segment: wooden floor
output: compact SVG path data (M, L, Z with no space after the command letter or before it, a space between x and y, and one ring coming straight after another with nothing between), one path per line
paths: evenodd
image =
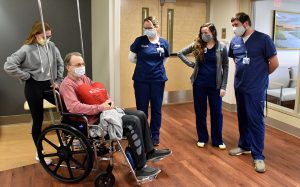
M263 174L256 173L252 163L252 159L250 155L245 155L234 157L228 155L228 150L236 146L238 138L237 118L235 113L224 111L224 117L223 138L228 149L223 151L211 146L210 141L206 148L196 148L195 118L192 104L183 104L179 105L171 105L163 107L163 125L161 131L161 143L160 148L168 147L173 150L173 155L157 163L148 163L151 165L160 167L162 171L156 180L141 186L229 186L300 186L300 139L279 131L268 126L266 127L265 148L265 152L267 172ZM64 186L93 186L93 182L95 177L99 171L91 173L88 178L77 184L65 184L55 180L48 175L39 164L34 161L34 147L31 141L30 130L30 125L22 124L24 125L14 125L7 127L1 127L0 148L1 152L0 157L0 186L4 187L9 186L16 187L53 186L57 187ZM116 179L116 186L137 186L131 173L125 164L121 153L115 153L115 159L114 172ZM36 163L30 165L19 167L17 166L30 163ZM13 167L19 168L5 170Z

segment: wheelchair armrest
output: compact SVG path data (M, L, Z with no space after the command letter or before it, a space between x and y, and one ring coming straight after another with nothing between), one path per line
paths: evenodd
M75 121L73 120L81 121L88 125L88 120L85 114L81 113L72 113L62 112L61 114L63 119L68 120Z
M62 116L65 117L73 117L82 118L86 116L82 113L72 113L62 112Z

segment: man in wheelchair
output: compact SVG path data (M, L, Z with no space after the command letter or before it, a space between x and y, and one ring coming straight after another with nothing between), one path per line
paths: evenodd
M99 124L99 114L103 111L114 109L114 103L108 95L106 91L93 101L93 97L84 101L78 92L78 87L83 85L86 87L90 87L98 89L105 89L102 84L96 84L89 78L85 75L85 63L80 53L72 52L67 54L64 61L67 72L67 75L60 86L60 94L65 104L68 111L72 113L81 113L86 114L89 122L89 124ZM146 177L156 176L160 171L160 169L146 165L146 161L157 161L162 159L167 156L171 155L172 151L169 149L155 149L152 142L150 132L146 115L141 111L136 111L125 109L124 111L125 115L122 115L123 129L128 140L130 148L132 149L136 162L136 177L139 179ZM91 88L90 92L92 92Z

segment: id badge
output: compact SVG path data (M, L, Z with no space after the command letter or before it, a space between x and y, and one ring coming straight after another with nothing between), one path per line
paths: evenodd
M243 60L243 64L250 64L250 58L246 57L244 57Z
M164 54L164 48L160 47L159 48L158 46L157 51L160 55L160 57L163 52Z

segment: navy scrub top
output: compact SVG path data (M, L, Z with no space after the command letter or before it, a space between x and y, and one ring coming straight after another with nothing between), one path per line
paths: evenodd
M159 38L159 44L154 44L149 41L148 37L144 35L137 38L135 40L131 46L130 47L130 51L137 54L137 61L136 65L132 79L135 81L142 82L153 82L157 81L163 82L168 80L166 74L166 73L163 62L165 58L170 56L169 53L169 46L168 42L164 39L163 38ZM157 50L160 47L164 49L161 53Z
M271 38L267 35L258 31L254 31L245 44L242 37L235 36L232 40L230 44L228 57L235 58L236 68L234 86L236 90L242 91L250 93L256 93L263 92L268 88L269 63L268 59L273 56L277 54L275 46ZM250 60L249 64L245 63L244 58L248 57Z
M205 87L211 87L215 88L216 86L216 60L217 62L216 53L216 45L214 45L214 47L210 49L206 49L206 51L204 54L204 58L202 62L198 62L199 64L199 68L197 76L195 81L194 84L196 83L197 85Z

